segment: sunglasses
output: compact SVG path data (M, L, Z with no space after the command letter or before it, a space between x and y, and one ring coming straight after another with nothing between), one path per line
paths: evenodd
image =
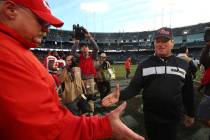
M161 37L160 38L156 38L155 42L156 41L157 43L161 43L159 42L163 43L167 43L170 39L169 38Z
M49 32L49 30L47 29L49 29L51 25L40 18L36 16L37 20L37 21L41 27L42 27L43 31Z

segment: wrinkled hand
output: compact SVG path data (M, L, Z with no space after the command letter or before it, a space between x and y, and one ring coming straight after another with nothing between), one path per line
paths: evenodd
M119 84L116 84L116 87L114 91L105 97L103 98L102 102L102 106L105 106L106 107L114 104L118 102L119 100L120 93L120 89Z
M185 115L184 118L184 123L185 127L191 127L193 125L194 121L194 117L192 117Z
M141 136L134 132L124 124L122 122L120 119L120 116L125 108L126 108L126 102L125 102L122 104L117 108L108 114L107 113L112 129L112 135L114 139L121 140L144 140L144 137Z

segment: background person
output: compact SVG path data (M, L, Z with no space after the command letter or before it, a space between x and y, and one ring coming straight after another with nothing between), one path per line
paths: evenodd
M203 89L204 87L204 91L203 98L201 100L200 104L198 108L198 116L206 125L210 127L210 58L209 54L210 50L210 28L208 28L205 32L204 36L204 40L206 43L206 44L201 53L200 61L201 65L203 65L205 70L204 71L203 77L201 82Z
M77 67L73 59L73 57L72 55L68 55L66 58L66 65L63 69L61 73L60 75L59 73L59 79L64 86L64 90L62 94L62 98L64 103L70 111L76 115L81 115L81 113L85 113L86 111L81 110L78 105L80 100L79 100L80 95L83 94L84 89L84 85L83 82L81 78L81 71L79 67Z
M124 65L126 74L125 77L127 80L129 78L131 67L131 57L130 56L125 60Z
M93 99L89 100L90 108L90 115L93 115L94 111L94 104L95 88L95 83L94 79L96 75L96 70L94 66L94 61L96 61L98 57L98 46L94 39L89 32L85 29L86 31L84 37L85 35L85 39L88 39L90 42L93 49L93 51L91 54L86 40L75 40L75 44L72 47L72 52L73 56L78 58L79 60L79 66L81 70L82 79L86 88L87 92L87 94L89 94L93 96ZM78 54L76 50L80 47L80 54Z
M163 27L159 29L155 32L154 40L155 54L144 61L139 65L134 76L129 85L126 89L122 90L119 95L118 89L114 91L103 99L102 103L104 106L108 106L121 100L127 100L131 98L140 93L141 89L143 89L142 96L143 94L144 115L145 127L147 134L149 140L176 140L177 131L177 127L182 117L184 117L184 123L187 127L191 126L194 122L194 100L193 85L191 73L189 66L187 62L173 55L171 51L174 45L174 42L172 36L172 32L170 28ZM182 110L183 106L185 110Z
M4 140L71 140L92 140L113 137L117 139L136 140L143 140L144 138L133 132L122 123L119 118L120 113L124 110L126 103L125 103L117 109L105 116L81 117L75 116L60 104L53 79L41 63L32 53L28 48L37 47L42 41L43 36L48 30L50 24L56 27L61 27L64 23L52 15L49 6L45 0L5 0L0 2L0 65L0 81L4 81L0 85L1 92L0 93L0 137Z
M96 79L96 83L98 88L98 92L99 90L101 100L111 92L111 86L110 82L111 78L111 75L108 70L109 69L111 68L111 64L106 60L107 58L106 53L101 53L100 56L98 63L96 67L97 73Z
M189 64L193 78L197 78L196 77L197 68L192 59L188 56L189 54L189 50L186 45L184 45L180 47L179 50L179 54L176 56L184 60L188 63L189 63Z

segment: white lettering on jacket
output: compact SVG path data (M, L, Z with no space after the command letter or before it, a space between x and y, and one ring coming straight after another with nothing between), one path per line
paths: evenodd
M186 72L184 69L176 67L168 66L164 67L166 66L157 66L159 67L155 67L143 68L143 74L141 75L145 76L159 74L170 74L179 76L183 78L185 78Z

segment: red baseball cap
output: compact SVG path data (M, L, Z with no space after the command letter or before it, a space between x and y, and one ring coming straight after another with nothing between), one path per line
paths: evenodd
M28 8L35 14L40 18L46 22L51 24L52 25L56 27L60 27L63 26L64 22L52 15L49 5L46 0L10 0L14 2L15 2L15 3L23 6Z

